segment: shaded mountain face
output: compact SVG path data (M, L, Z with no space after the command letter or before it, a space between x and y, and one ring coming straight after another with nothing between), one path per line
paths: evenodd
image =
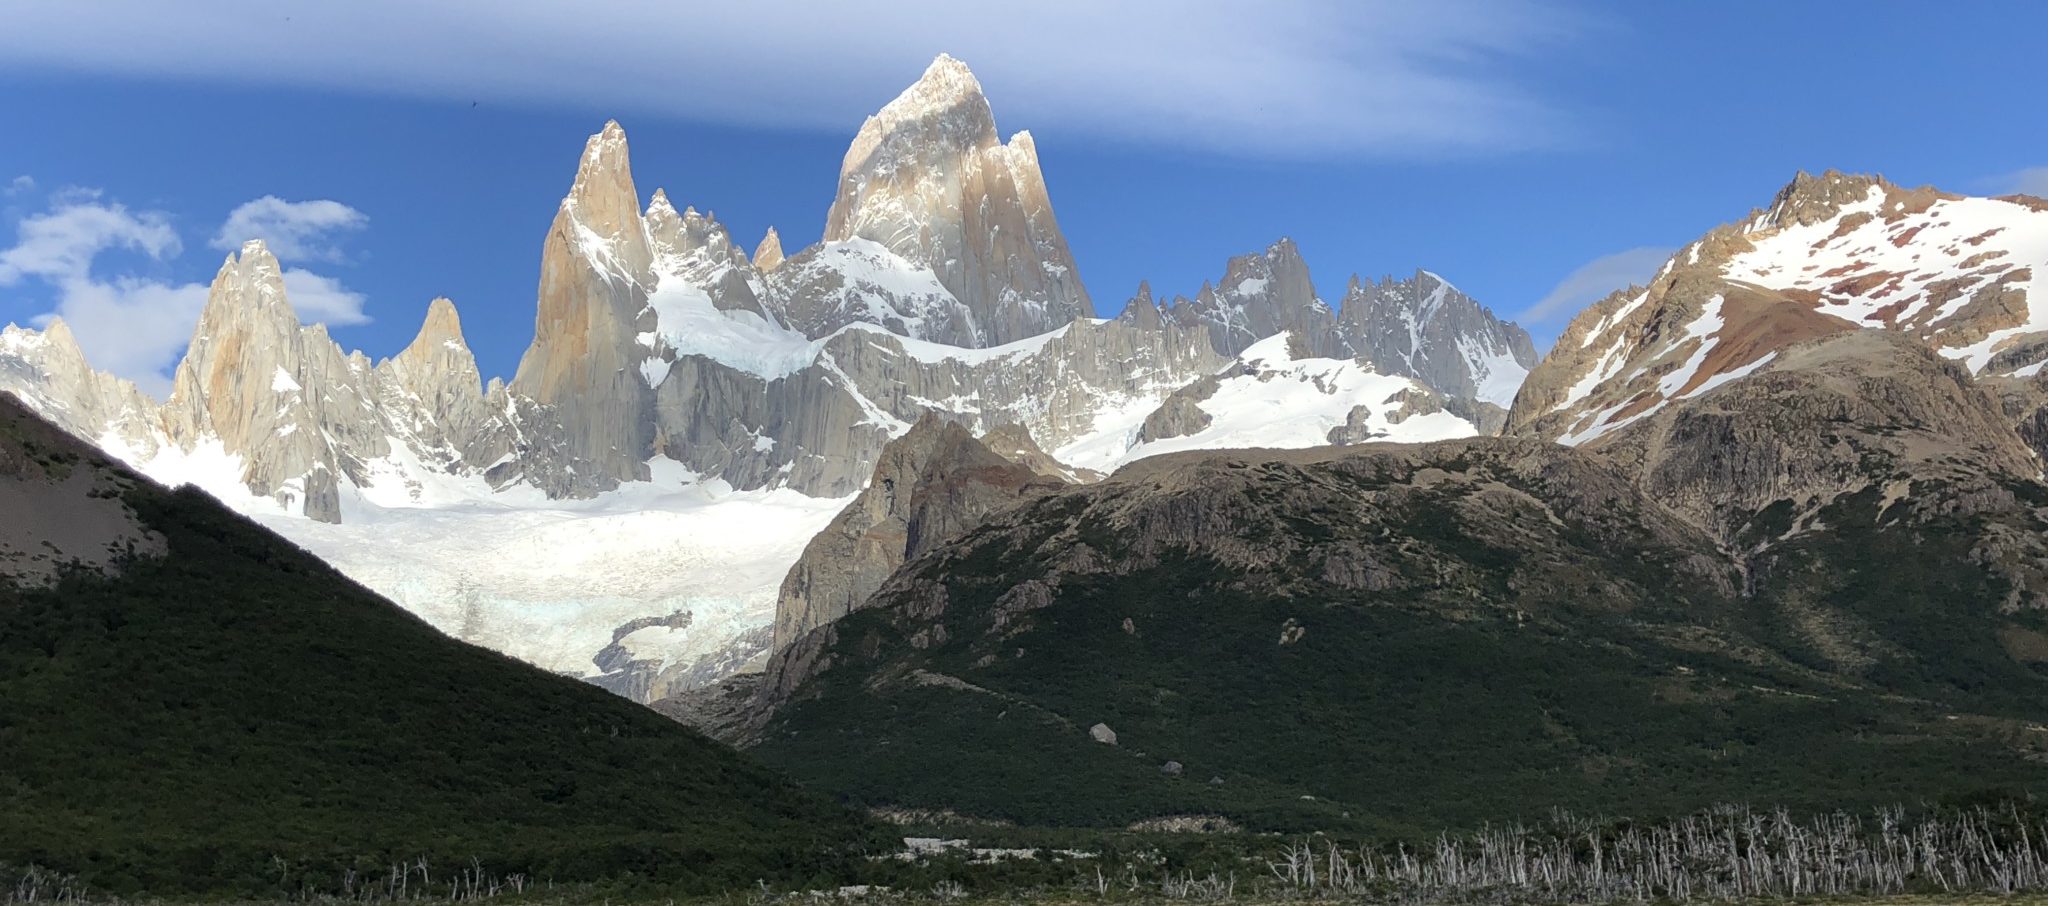
M1972 198L1829 171L1817 177L1800 174L1769 206L1742 222L1718 228L1678 252L1646 287L1631 287L1600 301L1574 319L1523 386L1509 415L1508 432L1585 443L1666 405L1764 368L1779 349L1808 339L1859 328L1892 330L1919 340L1978 374L2034 375L2048 356L2048 288L2039 276L2048 264L2048 203L2023 196Z
M1506 322L1433 272L1418 271L1406 281L1388 277L1366 283L1353 276L1343 299L1339 326L1361 360L1382 373L1413 378L1452 401L1464 402L1482 433L1497 434L1518 388L1539 359L1528 332L1512 322Z
M1396 830L1561 807L1626 814L1682 811L1734 799L1830 808L1993 787L2036 790L2041 744L2017 729L2044 718L2048 487L1996 398L1961 368L1906 336L1857 332L1791 345L1759 372L1675 402L1579 450L1521 438L1310 451L1173 454L1135 462L1107 480L1031 501L904 565L861 610L806 638L811 652L775 661L763 682L776 706L744 735L761 755L821 785L875 802L1031 822L1116 826L1172 814L1220 814L1255 828L1327 827L1353 821ZM1114 746L1090 736L1098 722L1115 731Z
M730 888L842 850L867 834L859 819L739 755L616 697L453 640L195 490L169 491L142 478L0 395L0 492L9 514L0 543L0 851L110 891L270 895L333 884L349 870L382 875L393 862L418 860L568 881L653 872L687 888ZM51 555L45 560L14 558L21 543Z

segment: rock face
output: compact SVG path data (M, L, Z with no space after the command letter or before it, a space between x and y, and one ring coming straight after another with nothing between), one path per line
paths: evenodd
M1518 388L1539 359L1528 332L1512 322L1504 322L1435 273L1420 270L1403 282L1389 277L1367 283L1353 275L1342 303L1339 327L1361 359L1383 373L1414 378L1447 398L1466 401L1488 414L1477 419L1482 433L1498 433Z
M1352 354L1351 342L1336 331L1336 315L1317 295L1306 264L1293 240L1283 238L1260 254L1235 257L1228 262L1221 284L1205 285L1194 300L1177 299L1170 308L1174 318L1184 325L1205 327L1217 351L1234 357L1256 342L1285 331L1306 343L1309 354L1325 358L1349 358Z
M510 392L543 408L565 454L586 467L576 471L534 469L525 474L555 496L582 496L616 487L620 481L646 477L645 461L652 455L652 392L640 372L648 351L635 339L652 325L641 324L650 290L653 255L631 173L625 133L614 120L588 140L571 190L562 202L544 241L535 336L510 385Z
M1843 497L1877 486L1889 496L1905 495L1914 483L1975 484L1987 481L2032 482L2040 475L2040 464L2000 406L1962 367L1907 336L1863 329L1783 347L1766 367L1741 380L1661 408L1646 418L1586 444L1628 468L1646 490L1731 544L1753 517L1782 500L1798 522Z
M1307 357L1353 360L1380 374L1414 379L1442 396L1482 433L1498 433L1518 387L1539 358L1525 329L1506 322L1432 272L1418 270L1412 279L1363 283L1354 275L1337 313L1318 296L1296 243L1284 238L1260 254L1231 258L1220 283L1206 284L1194 299L1178 298L1162 310L1152 304L1149 287L1141 287L1142 303L1131 302L1120 317L1144 324L1162 317L1183 326L1203 328L1219 353L1236 357L1257 342L1286 332Z
M0 330L0 389L13 394L24 407L75 436L106 447L118 447L153 456L162 437L158 406L130 382L93 369L63 319L54 317L41 332L9 324Z
M1066 484L992 451L959 424L928 415L882 450L869 485L809 544L784 581L777 605L774 634L776 648L787 648L804 635L857 609L902 563L980 523L990 513Z
M375 370L379 409L404 422L402 436L413 438L416 451L432 455L431 464L450 472L488 463L487 455L473 450L492 417L482 390L482 380L473 354L464 338L457 309L449 299L439 297L430 303L426 319L414 340L396 356L378 363Z
M1002 143L980 84L963 63L942 54L913 86L865 122L845 156L838 192L826 221L825 243L867 240L914 264L930 269L961 309L911 334L923 339L966 347L994 346L1041 334L1079 318L1093 317L1093 309L1056 222L1031 136L1023 132Z
M1600 301L1572 321L1542 364L1531 372L1512 408L1505 430L1580 444L1669 404L1764 368L1779 349L1808 339L1862 327L1896 331L1923 341L1977 373L2033 375L2048 355L2048 290L2037 276L2048 263L2048 204L2018 196L1998 199L1958 197L1928 188L1905 189L1876 178L1829 172L1816 177L1801 174L1747 220L1715 229L1678 252L1646 287L1630 287Z
M763 273L770 273L782 265L785 256L779 235L774 227L769 227L754 253L753 262L756 268Z

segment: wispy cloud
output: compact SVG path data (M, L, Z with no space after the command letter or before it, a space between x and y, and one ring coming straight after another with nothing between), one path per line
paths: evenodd
M2010 177L2007 191L2048 198L2048 165L2021 170Z
M361 230L368 225L368 217L350 206L331 200L290 202L271 194L242 204L234 209L212 241L214 249L232 250L253 239L262 239L280 260L341 261L343 256L336 234Z
M209 292L206 283L169 281L135 273L103 274L97 266L106 252L125 249L157 263L175 260L185 249L168 213L132 210L117 202L104 201L97 190L72 188L54 194L47 210L18 221L15 245L0 250L0 288L35 281L54 291L54 308L30 320L41 327L59 316L65 320L93 366L136 381L142 389L160 398L170 391L169 373L188 343ZM302 320L337 325L365 323L364 297L331 278L298 268L283 271L287 295Z
M1005 125L1252 156L1417 155L1522 149L1565 141L1573 130L1568 114L1523 86L1532 59L1564 50L1592 24L1557 0L1309 0L1257 6L1223 0L1046 0L1026 5L927 0L765 0L744 4L675 3L670 0L446 0L431 4L383 0L279 5L248 0L100 0L85 8L73 0L16 0L0 38L0 59L17 68L303 85L359 92L562 105L618 114L643 112L760 125L850 132L942 50L967 61L982 78Z
M0 195L11 197L33 191L37 184L33 177L23 174L15 177L8 183L4 189L0 189Z
M1523 324L1549 324L1569 317L1593 302L1619 289L1648 281L1677 249L1664 247L1640 247L1599 257L1576 269L1566 276L1542 298L1517 316Z

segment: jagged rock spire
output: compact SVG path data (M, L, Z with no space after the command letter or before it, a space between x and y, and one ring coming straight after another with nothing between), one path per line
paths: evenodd
M1118 317L1119 321L1150 330L1162 329L1164 322L1159 307L1155 301L1148 281L1141 281L1134 297L1128 301Z
M1027 133L1018 133L1007 145L999 141L992 113L977 81L960 61L941 54L917 82L864 123L843 160L840 185L823 234L827 243L859 239L875 242L911 262L929 267L971 316L950 335L925 338L967 346L995 345L1046 332L1079 317L1092 317L1093 309L1052 211L1034 143Z
M778 232L774 227L770 226L755 250L753 256L753 266L763 274L772 272L782 264L786 258Z
M547 478L547 490L558 495L591 493L643 475L651 444L652 394L638 367L651 351L637 341L651 283L653 252L633 183L625 131L613 120L587 141L576 176L544 241L534 340L521 361L509 390L549 409L559 421L568 451L588 465L578 473Z
M1219 353L1234 356L1260 340L1285 330L1291 333L1315 356L1345 358L1351 355L1348 343L1335 330L1335 314L1318 296L1299 248L1291 238L1282 237L1259 253L1236 256L1228 261L1222 281L1214 286L1206 282L1195 300L1175 303L1173 315L1184 326L1204 326Z

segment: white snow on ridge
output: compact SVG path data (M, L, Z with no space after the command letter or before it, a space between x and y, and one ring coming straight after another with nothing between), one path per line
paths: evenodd
M1753 250L1733 256L1724 272L1728 277L1769 287L1813 291L1822 297L1818 310L1875 328L1917 321L1939 295L1951 295L1929 319L1936 325L1961 311L1974 293L2021 269L2030 269L2029 278L2006 283L2024 289L2029 315L2022 324L1997 330L1969 345L1947 346L1937 329L1932 339L1944 355L1965 360L1972 371L1983 371L2003 341L2022 334L2048 330L2048 213L1997 199L1973 197L1934 200L1925 211L1886 222L1886 191L1874 185L1865 199L1842 208L1839 217L1813 224L1788 226L1759 237L1752 226ZM1845 220L1857 215L1869 215L1853 229L1841 230Z
M1488 351L1468 337L1460 336L1457 341L1460 353L1467 363L1468 371L1475 379L1475 397L1481 401L1490 402L1509 409L1530 371L1516 360L1510 351L1496 353Z
M1329 431L1344 424L1355 406L1365 405L1373 412L1366 422L1378 439L1396 442L1424 442L1474 436L1478 433L1471 423L1447 412L1413 415L1397 424L1387 419L1401 404L1388 401L1405 390L1428 392L1410 379L1380 374L1354 361L1322 358L1294 358L1288 350L1288 335L1283 332L1247 347L1229 376L1221 379L1215 394L1197 404L1212 417L1208 427L1188 435L1137 444L1138 428L1159 403L1134 401L1098 414L1095 433L1053 452L1054 456L1069 465L1108 471L1119 465L1158 454L1198 449L1303 448L1329 445Z
M1035 354L1071 329L1070 324L1036 336L986 348L959 347L904 335L867 321L857 321L817 340L747 310L719 310L704 287L677 273L663 274L647 302L658 318L655 330L637 338L647 348L665 348L676 356L697 355L768 380L784 378L819 363L825 347L834 337L851 332L866 332L894 342L907 354L925 364L949 360L972 365ZM827 243L818 266L831 266L864 298L923 299L951 306L958 305L928 268L919 267L869 239ZM670 370L667 361L642 363L642 376L650 386L658 386ZM888 313L914 332L923 322L923 316L891 308Z

